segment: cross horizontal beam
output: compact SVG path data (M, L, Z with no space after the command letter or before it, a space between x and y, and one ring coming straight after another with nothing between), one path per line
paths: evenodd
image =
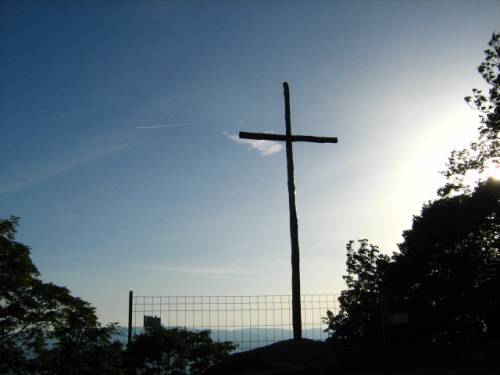
M239 138L244 139L260 140L279 141L286 141L290 140L293 142L303 142L326 143L337 143L338 141L337 137L321 137L302 135L292 135L290 136L279 134L259 133L249 132L239 132Z

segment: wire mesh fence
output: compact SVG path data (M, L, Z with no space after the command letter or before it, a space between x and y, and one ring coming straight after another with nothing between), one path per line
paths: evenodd
M144 328L145 321L154 322L168 328L181 327L194 331L201 330L210 330L212 339L219 342L230 341L238 345L236 351L241 352L293 338L292 319L292 297L288 295L261 295L259 296L132 296L130 308L132 336L142 332ZM324 332L326 326L322 318L326 316L327 310L337 312L337 294L310 294L301 296L303 338L317 340L325 340L328 334Z

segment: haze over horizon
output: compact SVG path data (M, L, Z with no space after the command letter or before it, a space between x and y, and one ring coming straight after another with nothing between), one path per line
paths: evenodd
M294 149L303 293L338 293L343 287L346 242L366 238L389 254L397 250L397 244L424 202L435 198L449 154L475 138L479 115L462 100L472 89L485 87L477 70L492 32L498 29L500 3L495 1L387 2L241 2L21 2L0 2L0 121L1 125L0 216L21 216L18 241L30 246L42 279L61 285L94 305L101 321L126 324L128 290L141 295L245 295L290 293L290 254L285 152L281 144L270 142L247 142L237 139L239 130L284 133L282 81L290 82L293 133L338 137L338 145L296 144Z

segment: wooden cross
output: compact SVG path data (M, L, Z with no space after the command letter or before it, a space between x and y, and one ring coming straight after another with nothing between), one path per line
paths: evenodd
M283 87L284 91L286 135L276 134L241 132L239 134L239 138L257 140L282 141L286 142L287 169L290 219L291 249L292 279L292 311L294 339L299 341L302 337L301 311L300 290L299 250L298 231L298 225L295 200L295 195L294 172L292 142L336 143L339 141L336 137L320 137L300 135L292 135L291 130L290 99L289 87L287 82L283 82Z

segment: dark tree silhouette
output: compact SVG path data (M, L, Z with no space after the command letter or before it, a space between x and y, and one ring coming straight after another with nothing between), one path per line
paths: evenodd
M329 312L326 321L333 341L355 343L372 343L381 341L380 325L381 320L379 304L382 292L387 293L388 309L393 312L408 312L409 323L406 335L402 339L413 342L450 342L500 339L500 261L500 182L491 178L485 182L481 182L472 193L439 199L424 206L420 215L414 217L412 228L403 233L404 242L399 245L400 253L394 253L390 261L386 256L378 254L377 249L364 240L360 241L360 247L357 251L352 249L352 241L348 244L346 285L348 289L343 291L339 300L341 309L337 315Z
M355 343L363 343L376 341L380 338L379 309L381 284L389 262L389 257L379 253L378 247L368 243L368 239L358 240L360 246L356 249L352 240L346 245L347 251L347 275L343 276L348 289L341 292L339 299L340 309L337 315L328 310L325 321L328 325L327 330L333 333L336 341Z
M92 373L107 374L120 374L120 344L111 342L111 336L115 329L114 325L102 326L98 323L94 308L87 302L72 296L66 288L43 282L39 279L40 274L31 260L29 247L15 241L16 227L18 223L18 217L13 217L0 221L0 373L17 374L88 374Z
M394 254L392 263L386 278L386 283L390 286L392 293L390 300L398 306L403 306L410 315L412 335L415 340L429 342L449 342L492 339L500 339L499 323L500 309L499 303L500 273L500 181L491 179L478 185L471 195L466 194L437 200L424 206L421 215L414 217L412 229L403 233L404 241L399 247L400 253Z
M152 375L161 374L202 374L211 366L217 363L235 349L235 345L228 342L224 343L214 342L209 335L209 331L194 332L181 328L174 328L168 329L162 327L155 329L149 329L144 333L135 337L130 344L126 353L126 364L130 374Z
M446 170L441 173L447 178L446 184L438 190L438 194L443 197L459 193L470 193L471 189L465 177L474 171L479 175L487 168L498 168L500 164L500 142L499 138L500 126L500 33L493 33L488 48L485 52L485 61L477 68L489 87L487 94L477 89L472 90L472 96L465 97L465 101L480 112L480 122L478 139L472 142L468 148L452 151Z
M474 88L472 97L465 97L466 101L481 112L481 118L478 139L467 149L453 152L448 163L448 169L444 173L448 182L438 191L441 198L424 205L420 215L414 217L412 229L403 232L404 242L399 245L400 253L394 253L390 260L376 252L374 247L363 240L358 251L352 250L352 242L348 243L346 284L348 289L340 294L340 311L336 316L329 311L326 320L333 340L347 342L380 342L381 312L379 306L382 293L387 297L388 311L409 313L409 324L404 339L414 342L445 342L500 339L499 317L500 263L500 182L493 179L479 180L473 190L464 179L472 171L480 172L499 165L500 95L500 34L494 33L485 52L487 57L478 69L490 87L487 95Z

